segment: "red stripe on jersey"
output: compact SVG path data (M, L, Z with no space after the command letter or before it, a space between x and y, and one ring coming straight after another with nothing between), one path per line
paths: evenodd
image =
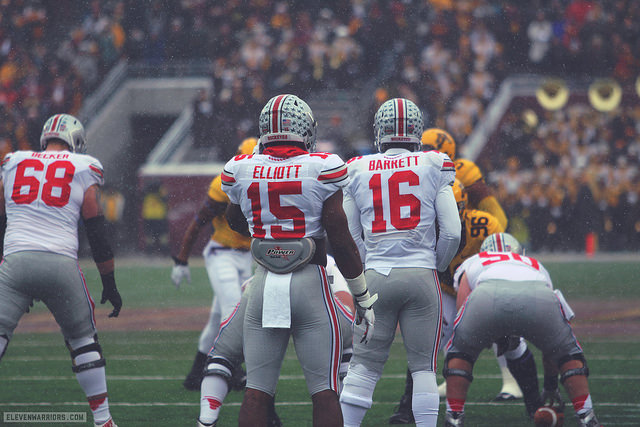
M455 168L455 164L454 163L449 161L444 161L446 162L443 162L442 168Z
M227 184L232 184L236 182L234 178L233 177L228 175L223 171L221 174L221 181Z
M318 176L318 181L330 180L346 176L348 173L348 169L345 167L340 170L336 172L330 173L323 173Z
M406 109L405 106L405 101L402 99L398 99L396 107L397 109L397 136L405 136L405 113Z
M91 170L97 174L102 178L103 176L103 171L100 169L92 165L89 165L90 170Z
M280 116L281 112L280 111L281 105L287 95L279 95L274 101L272 106L271 115L271 132L273 133L281 131L280 126L280 121L281 123Z

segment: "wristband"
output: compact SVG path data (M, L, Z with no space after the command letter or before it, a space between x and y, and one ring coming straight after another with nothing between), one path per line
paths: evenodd
M188 265L188 261L183 261L177 258L176 256L172 256L172 258L175 264L178 265L182 266L186 266Z
M366 283L364 276L364 270L356 277L351 279L345 278L350 291L355 298L362 298L368 291Z

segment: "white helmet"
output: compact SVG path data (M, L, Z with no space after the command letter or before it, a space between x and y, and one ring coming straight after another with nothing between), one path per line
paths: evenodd
M392 145L401 144L414 144L417 151L421 145L421 137L423 130L423 115L419 108L412 101L402 98L394 98L383 103L378 110L375 116L374 123L375 145L378 151L382 152L382 146L386 144Z
M282 94L274 97L269 100L262 110L259 117L260 139L260 144L264 147L271 145L280 145L281 142L289 142L302 143L307 151L311 152L315 150L316 138L316 128L317 124L310 108L306 102L294 95L288 94Z
M78 153L84 153L86 148L86 140L84 127L80 121L74 116L67 114L58 114L51 117L45 122L40 139L40 145L42 150L46 150L48 140L53 139L59 139L65 142L69 147L70 151Z
M488 251L491 252L511 252L520 254L524 254L524 249L515 237L507 233L495 233L485 238L480 248L480 252Z

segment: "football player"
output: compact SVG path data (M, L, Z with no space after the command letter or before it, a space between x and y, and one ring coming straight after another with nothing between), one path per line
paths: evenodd
M502 231L506 231L508 223L507 218L501 206L494 195L491 189L486 183L479 168L472 160L456 158L456 143L450 134L443 129L431 128L424 131L421 138L423 149L427 148L434 149L447 153L456 165L456 177L464 187L468 195L468 208L490 213L498 220L502 227ZM517 399L522 397L522 393L507 367L504 357L497 357L502 377L502 385L501 390L493 400L498 401L504 401Z
M34 300L40 300L49 308L60 327L72 360L72 369L89 402L95 425L102 427L115 427L109 408L104 359L97 335L94 314L94 303L89 293L77 260L78 242L78 221L82 217L94 260L101 277L103 288L101 305L108 301L114 306L108 317L118 317L123 303L115 283L113 253L105 231L105 221L99 202L99 188L104 182L102 165L97 159L84 153L86 144L84 127L78 119L68 114L58 114L49 118L44 125L40 139L41 152L17 151L6 155L2 164L2 180L0 184L0 215L4 237L4 258L0 266L0 359L3 354L22 315L28 311Z
M248 297L248 288L251 282L250 278L243 286L243 295L237 308L228 319L224 320L218 336L208 356L204 377L201 387L200 413L197 427L208 427L216 424L223 401L231 388L233 379L232 374L244 360L242 349L242 328ZM339 314L340 327L342 335L343 351L340 366L340 382L344 379L352 353L352 325L355 320L353 302L353 298L343 277L336 266L335 261L332 256L327 256L327 276ZM267 425L271 427L282 426L272 401L269 407Z
M460 181L456 178L452 187L461 220L462 230L462 238L458 251L446 270L438 274L440 286L442 291L443 321L441 345L441 349L450 338L453 330L453 323L456 313L456 292L453 287L453 275L458 266L466 259L478 252L482 243L487 236L504 230L496 218L484 211L468 208L468 196L466 190ZM406 424L413 423L412 400L413 384L410 372L407 372L404 393L394 413L389 420L390 424ZM444 398L446 391L446 381L438 387L440 396ZM515 379L512 380L517 388Z
M221 176L219 175L211 181L205 201L186 229L178 254L173 256L174 264L170 277L178 289L183 281L190 282L191 278L188 262L189 255L200 231L206 224L211 223L214 231L203 251L205 266L214 294L208 321L199 337L198 348L192 367L182 385L188 390L199 390L207 355L213 345L214 340L219 331L221 319L227 318L235 308L241 297L241 284L251 276L252 260L249 250L250 239L230 229L224 215L229 200L226 194L222 191ZM258 143L256 138L247 138L238 146L237 155L251 154ZM239 371L233 373L236 378L244 376L239 365ZM243 387L242 380L235 387Z
M274 395L282 361L291 335L312 399L314 425L343 426L338 398L340 357L342 352L342 342L336 306L327 280L325 236L331 246L337 264L355 298L357 321L366 331L361 337L366 343L373 335L375 317L372 307L378 296L369 294L358 249L349 232L347 221L342 205L342 189L348 182L347 167L338 155L315 152L316 122L307 103L295 95L283 94L270 98L259 115L260 154L238 156L226 163L222 175L223 190L231 199L225 215L232 229L252 236L251 253L258 264L249 293L243 329L243 345L247 375L247 385L238 422L241 427L265 425L268 405Z
M486 183L482 174L479 168L473 161L466 159L456 158L456 143L450 134L446 130L435 128L431 128L424 131L421 137L421 141L423 145L423 149L434 149L445 153L454 161L456 169L456 176L467 191L469 208L488 212L494 216L500 223L505 231L506 230L508 221L504 211L494 195L491 189Z
M600 426L594 412L587 379L589 373L582 349L578 343L569 322L573 312L559 292L554 290L550 276L542 264L536 259L525 256L522 246L514 237L506 233L497 233L486 238L481 247L480 253L465 260L456 271L454 278L454 288L458 290L457 299L458 312L452 337L447 345L443 374L447 380L445 427L464 426L464 407L468 389L473 379L472 373L473 365L482 350L496 341L510 364L515 363L521 367L532 365L534 369L526 369L536 387L530 390L524 389L526 404L529 392L539 399L537 395L538 387L533 356L522 337L540 349L547 365L553 365L560 374L560 379L572 402L580 426ZM545 376L544 396L558 396L557 390L549 389ZM527 410L531 416L537 407L527 404ZM551 387L557 387L557 381Z
M436 426L439 402L435 371L437 351L441 334L442 304L436 270L444 271L453 259L461 240L461 225L452 188L455 176L454 164L445 153L420 151L420 137L423 127L423 114L411 100L396 98L384 102L375 115L374 123L375 143L378 153L354 158L348 162L350 182L346 188L344 204L351 232L365 259L367 282L372 292L381 295L376 307L376 334L366 346L361 344L356 331L354 342L354 352L340 397L345 427L359 426L371 405L375 385L380 378L398 325L403 336L409 367L414 383L412 401L414 417L418 426Z

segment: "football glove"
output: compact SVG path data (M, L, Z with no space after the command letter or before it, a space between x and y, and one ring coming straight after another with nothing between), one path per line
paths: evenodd
M183 280L190 284L191 280L190 270L187 262L182 261L174 256L173 259L175 264L172 269L171 278L173 282L177 289L179 289Z
M540 399L543 406L547 406L556 408L558 412L562 412L564 409L564 402L560 394L558 389L553 390L549 390L543 389L542 394L541 392Z
M114 272L105 274L101 274L101 278L103 287L102 297L100 303L103 304L109 301L112 305L114 309L108 316L109 318L114 317L118 317L122 306L122 300L120 295L117 289L115 281Z
M375 319L375 315L372 307L378 298L378 294L370 295L367 290L365 294L355 298L356 318L356 325L360 326L364 320L364 325L360 327L365 329L360 342L366 344L367 344L373 335Z

